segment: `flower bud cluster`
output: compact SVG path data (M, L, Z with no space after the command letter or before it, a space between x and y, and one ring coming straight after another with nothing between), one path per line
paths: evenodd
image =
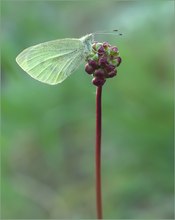
M92 83L97 86L101 86L105 83L107 78L111 78L117 75L117 67L120 65L121 61L122 61L120 56L119 55L119 51L117 47L113 46L106 42L102 43L95 42L92 46L92 52L88 55L87 60L87 62L85 66L85 70L88 74L92 74L93 76Z

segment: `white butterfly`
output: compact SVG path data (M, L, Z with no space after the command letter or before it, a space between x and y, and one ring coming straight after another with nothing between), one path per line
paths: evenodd
M90 54L92 49L92 45L94 41L94 34L88 34L78 39L74 38L60 39L39 44L28 48L23 51L17 56L16 61L22 69L35 79L45 83L53 85L61 82L67 78L72 72L76 70L84 59Z

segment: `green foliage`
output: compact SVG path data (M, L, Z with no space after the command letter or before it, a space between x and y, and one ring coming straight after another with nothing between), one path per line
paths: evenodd
M118 47L123 61L118 70L118 76L107 81L103 90L103 120L102 165L104 217L114 219L173 219L173 57L173 1L151 1L145 2L129 1L14 1L3 1L2 6L2 142L2 219L60 219L69 218L74 219L95 218L94 154L95 140L95 87L91 84L91 80L84 70L83 65L62 84L55 86L46 85L34 80L21 70L15 61L15 57L25 48L35 44L60 38L73 37L79 37L94 31L120 28L124 35L120 37L104 35L97 38L101 42L106 41Z

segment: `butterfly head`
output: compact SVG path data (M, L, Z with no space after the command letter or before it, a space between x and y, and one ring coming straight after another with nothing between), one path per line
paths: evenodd
M84 51L85 57L91 53L92 49L92 45L94 42L94 34L91 33L91 34L86 35L80 38L80 41L83 43L84 47Z

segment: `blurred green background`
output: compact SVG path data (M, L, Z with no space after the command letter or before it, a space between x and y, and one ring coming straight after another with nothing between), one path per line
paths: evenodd
M77 37L99 30L108 30L119 29L123 33L123 37L104 35L95 38L100 42L107 41L119 48L123 62L119 68L117 77L108 80L103 89L103 127L102 150L102 170L104 218L109 219L174 219L173 208L173 45L173 13L174 1L94 1L2 1L2 8L2 141L2 219L96 219L95 202L95 165L94 161L95 129L95 88L91 83L91 77L84 72L84 64L62 84L55 86L46 85L34 80L23 71L15 62L15 57L25 48L43 42L60 38Z

